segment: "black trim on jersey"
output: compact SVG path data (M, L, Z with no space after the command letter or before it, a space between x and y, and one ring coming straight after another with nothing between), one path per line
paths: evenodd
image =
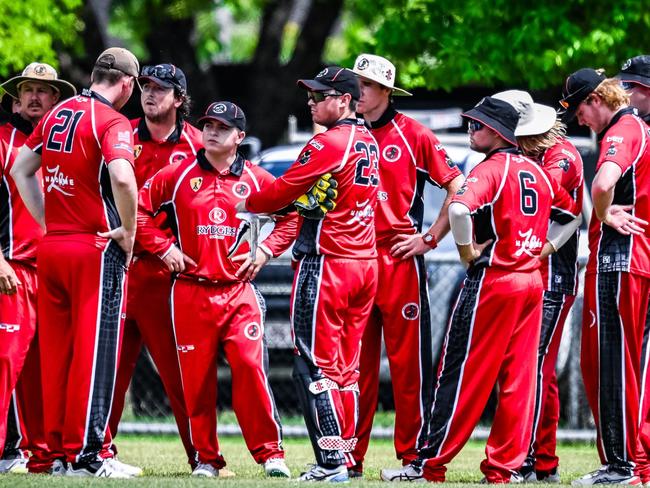
M650 125L650 113L649 113L640 118L642 118L643 121Z
M577 290L578 268L577 260L578 256L579 230L570 237L570 239L556 252L551 254L550 259L549 276L550 284L545 282L545 288L549 291L571 295L575 295Z
M113 108L113 104L107 99L98 93L88 88L84 88L83 90L82 88L81 96L95 99L102 103L106 104L107 105L111 108Z
M138 134L138 139L141 141L149 141L153 139L147 125L145 117L141 117L139 121L137 126ZM179 142L182 133L183 127L183 122L177 118L174 131L168 136L164 142L167 142L175 144Z
M177 242L179 241L178 219L175 210L175 205L171 202L167 202L160 206L160 207L156 214L157 215L161 212L165 212L166 216L165 222L175 237Z
M114 229L121 226L121 220L116 206L112 188L108 166L102 162L100 181L100 190L102 199L106 208L106 213L108 220L108 225L109 229Z
M239 153L237 153L235 159L229 168L229 172L237 177L241 177L245 164L245 158ZM196 155L197 162L200 168L206 171L217 172L217 171L211 164L207 159L205 155L205 150L206 149L202 148L197 151L197 157Z
M620 272L597 274L596 287L598 307L599 357L599 416L600 432L602 437L601 444L604 450L606 463L621 467L633 467L627 458L625 436L626 438L625 385L625 372L622 364L623 358L621 349L624 342L622 334L622 326L618 303Z
M9 259L10 241L11 230L10 227L11 224L10 219L11 209L10 192L6 178L2 178L0 181L0 248L5 259Z
M493 206L491 205L487 205L476 211L473 215L473 223L475 231L476 241L479 244L483 243L489 240L494 240L491 244L485 248L480 256L472 262L471 267L477 270L489 266L489 263L496 240L496 235L492 224Z
M426 182L432 182L427 172L416 171L416 189L415 198L413 198L412 204L408 212L408 215L413 223L418 233L422 231L422 227L424 211L424 187Z
M462 412L455 412L457 393L461 387L463 366L469 354L469 346L472 340L471 332L482 282L485 274L485 269L474 271L469 269L448 326L443 352L440 362L440 369L434 395L430 418L429 430L426 443L419 453L419 459L437 457L455 413L462 415Z
M483 161L487 161L489 159L494 155L498 153L503 153L520 154L520 151L518 147L512 146L507 146L509 147L504 147L498 148L486 154L486 155Z
M622 116L627 115L636 115L635 109L632 107L627 107L618 111L613 117L610 122L597 136L598 142L600 142L610 128L619 121Z
M316 255L316 239L319 227L322 222L321 220L307 219L303 219L299 232L293 247L292 254L297 259L304 255Z
M387 108L383 114L376 121L370 122L370 129L377 129L385 126L391 122L394 119L398 112L395 109L392 104L389 104Z
M357 118L345 118L347 119L342 119L336 122L333 126L328 128L329 129L330 129L337 126L344 125L364 125L365 127L365 122L363 119Z
M13 113L10 117L9 122L11 125L21 132L26 135L30 135L33 131L34 127L29 121L25 119L18 113Z
M95 461L103 445L113 400L114 393L120 335L122 306L124 298L125 254L115 241L110 241L108 247L102 254L101 302L99 324L96 339L96 354L94 358L94 374L91 379L92 391L90 401L90 407L85 428L85 446L79 454L78 462L82 463Z
M424 255L417 255L415 258L415 263L417 267L419 279L419 290L420 312L419 318L420 342L420 358L421 382L420 397L423 411L422 426L417 438L417 447L419 448L426 442L431 414L431 408L433 400L433 394L436 380L432 336L433 336L430 306L427 285L427 273Z

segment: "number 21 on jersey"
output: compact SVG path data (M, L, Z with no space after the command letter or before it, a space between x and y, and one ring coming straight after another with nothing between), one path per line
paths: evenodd
M47 150L59 152L71 153L72 149L75 130L80 120L85 112L81 111L74 112L69 109L65 108L55 113L54 118L55 123L51 128L46 145Z

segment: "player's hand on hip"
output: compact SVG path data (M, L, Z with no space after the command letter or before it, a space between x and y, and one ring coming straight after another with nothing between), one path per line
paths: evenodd
M192 267L196 267L197 263L190 257L182 252L176 245L173 245L169 251L163 259L164 262L167 266L169 271L175 273L180 273L184 272L187 268Z
M121 226L106 232L97 232L98 236L114 240L126 254L126 267L128 267L131 261L135 239L135 230L131 231Z
M17 287L22 284L18 279L16 274L14 270L8 262L1 258L0 263L0 294L12 295L17 292Z
M242 280L253 280L257 275L263 266L269 261L270 257L262 249L257 247L255 259L252 259L248 253L236 256L231 259L234 262L244 262L236 273L236 277Z
M607 214L603 222L614 229L621 234L626 235L634 234L639 235L644 233L648 224L648 222L629 213L629 211L633 209L633 205L612 205L607 209Z
M399 234L393 238L394 245L390 249L391 256L395 258L407 259L417 255L423 255L432 248L426 244L422 238L422 234L416 233L418 234Z

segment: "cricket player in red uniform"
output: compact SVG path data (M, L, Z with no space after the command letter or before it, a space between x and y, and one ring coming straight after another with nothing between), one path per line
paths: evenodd
M78 96L60 103L43 118L20 151L11 174L29 211L47 231L38 249L38 279L40 286L38 297L39 327L44 403L44 419L48 448L55 457L68 462L66 475L74 476L131 477L112 462L105 441L113 396L125 309L125 269L130 260L135 236L137 192L133 168L133 134L128 120L116 111L126 103L131 95L139 69L136 57L124 48L109 48L98 57L91 76L91 87ZM43 166L44 194L36 173Z
M148 251L160 257L175 276L171 294L171 311L186 405L190 420L191 441L197 452L197 463L192 475L215 477L226 464L220 452L216 430L217 386L215 382L218 356L221 346L232 371L233 405L249 450L257 463L263 464L267 476L290 477L282 447L282 429L267 375L268 359L264 335L264 300L251 280L269 259L284 252L295 239L296 216L279 217L273 232L255 250L254 256L240 255L230 259L242 221L236 214L235 204L272 183L273 178L268 172L244 159L236 150L245 136L246 117L240 107L230 102L217 102L210 105L199 122L203 127L203 147L196 156L167 167L156 174L140 192L138 241ZM163 211L174 234L175 240L155 226L153 218Z
M114 402L109 425L112 436L117 433L126 395L136 362L143 344L147 347L163 383L190 464L195 463L195 452L190 440L189 421L184 402L180 372L178 362L170 359L176 357L176 348L168 303L171 289L171 276L166 264L157 256L136 248L134 261L129 270L126 317ZM187 159L193 159L202 145L201 132L184 120L189 114L189 101L186 78L181 69L171 64L143 67L138 80L142 88L141 101L144 117L131 121L134 132L134 159L136 180L139 188L160 169ZM115 444L112 449L117 452Z
M392 103L392 95L411 95L394 85L396 67L383 57L362 53L356 59L353 71L358 75L361 93L356 113L362 114L377 142L380 153L379 169L380 177L376 222L379 282L392 282L392 287L378 287L374 306L362 340L360 367L360 405L357 431L358 441L353 452L355 466L348 471L351 476L360 476L363 471L363 462L368 446L378 396L381 341L383 335L390 367L395 408L394 444L397 457L406 465L417 457L417 449L426 432L435 377L435 369L432 346L432 329L424 254L435 247L449 230L448 207L452 197L461 186L464 178L431 130L412 119L396 111ZM423 196L425 181L445 189L448 193L436 222L423 234L422 223L425 203Z
M629 98L616 79L606 79L602 73L586 67L567 77L560 103L567 109L566 121L576 116L579 123L590 127L598 136L600 151L592 188L593 212L589 229L590 254L585 279L581 359L585 389L597 428L597 441L602 467L577 480L573 484L587 485L604 483L633 484L650 481L650 467L643 455L637 460L640 418L639 413L648 361L647 319L649 312L650 278L650 241L647 226L650 216L650 152L648 127L628 105Z
M543 286L539 270L541 253L552 249L551 244L544 244L551 217L572 224L558 227L561 232L570 227L571 233L557 232L559 240L566 240L575 230L575 204L564 190L547 176L535 162L518 154L514 132L519 116L513 106L501 100L486 97L473 109L462 115L469 119L470 142L472 149L486 154L486 159L471 171L449 208L451 228L462 260L470 265L450 320L440 362L427 439L416 460L399 470L382 469L381 476L384 481L444 481L447 463L458 453L469 438L479 419L495 383L499 384L498 405L481 468L488 483L506 483L517 479L516 472L526 458L534 404L536 359L541 319Z
M299 80L298 85L308 91L308 102L314 122L329 128L325 132L318 134L307 143L296 162L272 185L247 199L245 209L258 213L273 213L291 204L314 185L324 173L331 173L338 183L337 206L320 220L301 218L299 234L293 252L298 262L292 290L291 321L295 348L294 377L317 463L300 477L299 481L348 481L346 462L351 462L351 455L356 443L355 432L358 408L358 374L360 341L368 319L377 286L377 272L374 217L379 179L378 169L379 149L374 139L361 120L355 118L356 103L360 95L357 79L351 71L332 65L310 80Z
M630 97L630 105L638 110L639 116L648 124L650 124L650 55L641 55L626 60L621 69L617 77L621 82L622 87L627 91Z
M0 208L0 249L0 337L1 360L0 365L0 449L4 447L0 464L0 472L27 470L27 451L31 451L29 466L32 471L43 471L51 467L47 455L42 420L42 399L38 341L35 337L37 326L36 303L37 286L36 271L36 248L44 232L27 210L9 173L19 150L40 120L58 101L74 95L77 91L70 83L59 79L56 70L47 64L35 62L28 65L21 74L2 84L2 88L19 102L18 112L13 113L9 121L0 127Z
M539 481L559 483L558 458L556 454L556 435L559 419L560 409L557 379L555 368L565 321L574 302L578 287L578 229L563 246L544 260L541 270L544 287L543 311L537 365L537 383L531 441L527 459L519 470L525 482ZM551 107L535 103L528 92L517 90L510 90L492 95L514 106L520 117L515 133L521 152L542 166L549 177L554 180L568 192L576 203L578 209L582 209L583 183L583 168L581 156L573 144L565 138L566 127L557 117L556 111Z

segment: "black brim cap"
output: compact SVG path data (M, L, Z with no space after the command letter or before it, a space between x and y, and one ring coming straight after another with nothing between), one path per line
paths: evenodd
M483 124L497 133L501 138L517 147L517 140L515 135L515 131L519 119L519 115L514 107L508 103L504 101L490 97L485 97L472 109L462 114L463 117L475 120Z
M621 67L621 70L616 77L622 81L636 83L650 88L650 55L639 55L625 61Z
M167 88L173 88L177 86L173 83L169 82L153 76L142 76L138 77L138 82L143 83L149 81L153 82L162 87Z
M242 109L235 104L228 101L221 101L210 104L206 110L204 116L198 119L197 124L200 128L209 120L216 120L222 122L230 127L234 127L244 132L246 128L246 118Z
M360 89L357 77L351 70L337 66L328 66L316 75L315 79L299 79L296 84L301 88L311 91L327 91L332 89L344 94L350 94L354 100L359 100L360 96Z
M589 97L589 95L607 78L601 70L595 70L591 68L583 68L571 74L566 80L563 89L562 99L559 102L564 110L561 114L562 120L566 123L570 122L574 118L580 104Z

